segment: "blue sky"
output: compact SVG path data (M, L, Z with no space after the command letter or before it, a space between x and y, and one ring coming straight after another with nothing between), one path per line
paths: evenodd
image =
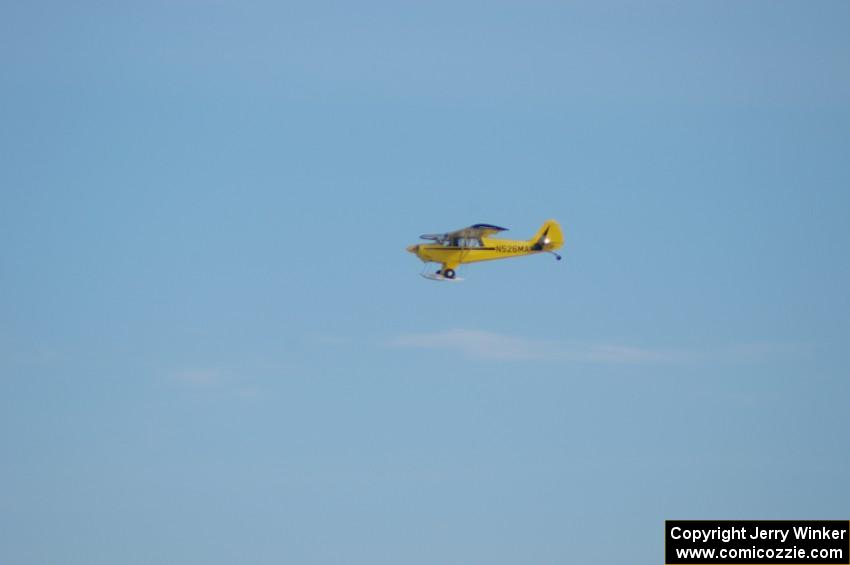
M850 6L844 2L650 3L486 2L150 2L6 3L0 10L0 438L0 562L17 564L470 563L660 562L665 518L848 518L850 358L850 163ZM462 284L437 284L418 277L422 265L403 249L420 235L485 222L510 227L506 235L527 238L549 217L560 220L567 238L561 263L547 255L468 267Z

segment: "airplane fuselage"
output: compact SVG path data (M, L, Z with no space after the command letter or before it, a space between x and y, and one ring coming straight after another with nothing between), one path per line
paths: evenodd
M452 267L462 264L492 260L527 255L545 251L541 248L535 249L534 243L524 240L511 240L487 238L481 238L481 247L469 246L458 246L435 244L419 244L408 247L408 251L414 253L423 261L439 263Z

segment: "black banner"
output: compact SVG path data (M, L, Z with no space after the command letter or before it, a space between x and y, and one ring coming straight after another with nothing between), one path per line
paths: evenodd
M850 521L763 520L719 521L699 520L668 520L665 524L665 564L670 565L730 564L765 564L850 565Z

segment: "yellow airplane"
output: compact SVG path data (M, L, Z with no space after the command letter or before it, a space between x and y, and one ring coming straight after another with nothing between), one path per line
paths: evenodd
M424 277L434 280L463 280L456 278L456 270L461 264L523 256L544 252L551 253L560 261L562 257L553 251L562 248L564 241L563 234L559 225L555 220L547 220L534 236L528 240L506 240L489 237L508 229L488 224L477 224L458 230L442 234L424 234L419 238L435 242L428 244L419 244L408 246L407 251L416 255L425 263L434 262L442 265L435 273L421 273Z

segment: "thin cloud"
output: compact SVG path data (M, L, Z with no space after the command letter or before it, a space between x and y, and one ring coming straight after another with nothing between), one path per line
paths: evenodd
M205 393L222 393L247 399L260 397L262 392L260 388L242 378L237 378L231 373L212 368L184 368L170 372L171 379L187 389Z
M548 357L545 346L538 342L524 338L503 335L492 332L472 330L456 329L438 332L403 335L389 341L390 346L424 349L433 349L455 351L474 358L519 359L539 359Z
M219 384L222 380L222 376L221 372L213 369L193 368L191 369L181 369L173 372L173 377L176 381L187 384L197 386L209 386Z
M474 359L525 360L562 360L595 363L664 363L682 360L688 357L687 352L647 348L615 344L578 344L545 339L535 339L501 334L489 331L457 329L443 331L403 335L389 340L388 345L395 347L452 351Z
M745 343L695 349L646 347L614 343L593 343L546 339L538 339L507 335L489 331L462 329L452 329L427 333L406 334L390 339L385 343L391 347L434 350L452 352L474 359L507 360L548 360L583 363L617 364L722 363L753 363L784 362L811 356L812 348L804 345L765 343Z

